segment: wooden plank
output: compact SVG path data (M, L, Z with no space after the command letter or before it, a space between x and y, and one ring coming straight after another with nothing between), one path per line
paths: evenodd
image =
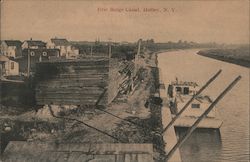
M51 62L53 61L45 61L37 63L37 66L44 66L54 64L52 65L60 66L73 65L77 66L78 65L102 65L109 64L109 60L96 60L98 59L93 60L89 59L90 60L69 60L55 61Z
M80 90L64 89L51 89L47 90L41 89L43 90L36 90L36 93L39 94L55 94L53 93L62 94L72 94L70 93L79 94L100 94L104 91L100 89L101 90Z
M100 92L98 91L102 92L104 89L104 88L93 86L95 87L72 87L64 88L58 87L59 88L44 87L40 88L42 89L36 88L36 91L46 91L51 92L49 91L54 92L56 90L58 92L62 92L60 91L64 92L65 90L70 91L77 91L75 92L80 91L96 91Z
M67 81L52 81L45 83L40 83L36 86L39 87L52 87L50 88L55 87L87 87L91 86L100 87L106 87L108 84L108 82L106 81L91 80L87 81L72 82L69 80Z
M44 95L36 94L36 99L38 100L42 99L40 100L45 99L77 99L82 100L80 99L86 100L84 99L89 100L87 99L93 100L97 100L100 96L99 94L93 95L86 95L70 94L71 95L60 94L54 93L56 94ZM104 98L108 98L104 96L103 98L106 99Z
M59 78L53 79L46 81L41 82L39 83L43 83L43 82L47 84L51 82L82 82L89 81L93 82L91 81L98 82L107 82L107 78L103 77L97 78L92 78L81 77L77 78Z
M60 75L61 74L75 74L80 76L84 75L88 75L91 74L89 75L96 74L103 75L107 75L109 74L109 70L107 69L99 69L97 70L93 69L89 69L87 70L79 70L76 72L62 71L55 75L54 76L50 76L50 78L53 77L52 78ZM39 75L39 70L36 75L38 77L42 76L41 75L40 73ZM46 74L41 74L44 75L46 76Z
M109 76L108 73L104 73L100 74L93 73L87 74L89 73L81 73L83 74L77 73L71 73L65 74L62 73L57 76L54 77L58 78L57 77L69 78L80 77L84 77L82 76L90 78L93 77L108 77Z
M39 105L52 104L50 103L57 104L73 105L93 105L95 104L97 100L81 100L77 99L79 100L74 99L76 100L69 99L71 100L61 99L44 99L42 100L37 100L37 104ZM105 105L108 103L106 102L108 101L104 100L98 105Z

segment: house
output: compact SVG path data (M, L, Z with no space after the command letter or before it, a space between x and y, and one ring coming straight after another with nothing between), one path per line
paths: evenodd
M60 50L60 55L61 57L65 57L67 59L73 59L78 57L79 53L79 49L78 49L71 45L69 41L67 39L61 38L52 38L47 44L47 48L51 49L55 48Z
M8 57L14 57L12 58L20 57L22 54L22 47L21 49L22 42L18 40L5 40L1 42L1 54L2 54Z
M0 76L8 76L19 75L19 64L13 60L5 56L1 55L0 56Z
M33 72L35 68L36 63L39 62L54 59L58 58L59 56L60 51L57 49L53 49L42 48L38 49L24 49L22 52L23 57L17 58L16 60L19 64L20 68L20 72L25 73L27 73L28 69L28 52L30 56L30 71Z
M28 49L41 49L46 48L46 43L42 41L38 40L32 40L32 38L29 40L27 40L23 42L22 46L22 50L30 48Z

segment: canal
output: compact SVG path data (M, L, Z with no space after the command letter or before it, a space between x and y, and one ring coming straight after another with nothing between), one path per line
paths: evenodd
M249 162L249 144L250 140L249 133L249 69L241 66L201 56L196 54L200 50L195 50L183 50L167 52L159 54L158 57L159 66L162 70L163 82L167 85L177 77L179 81L195 81L201 86L221 68L222 72L219 76L203 93L214 99L223 91L230 82L240 74L242 78L238 83L216 106L217 116L224 121L219 133L215 131L207 130L196 130L186 142L180 148L181 157L183 162ZM182 135L186 130L176 130L178 135Z

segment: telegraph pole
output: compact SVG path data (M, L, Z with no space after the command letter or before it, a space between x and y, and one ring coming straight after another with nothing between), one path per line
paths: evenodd
M109 58L111 58L111 39L109 39L109 53L108 51L109 55Z
M91 43L91 47L90 52L92 58L93 55L93 45Z
M139 70L138 65L139 67L139 58L141 47L141 39L139 39L138 42L138 46L137 53L135 57L135 64L136 70L135 68L136 72L137 74L137 70Z
M28 56L28 60L27 65L28 63L27 68L27 75L29 79L30 73L30 56L29 43L28 45L28 53L26 54L28 54L27 58ZM28 42L27 41L27 43L28 43Z

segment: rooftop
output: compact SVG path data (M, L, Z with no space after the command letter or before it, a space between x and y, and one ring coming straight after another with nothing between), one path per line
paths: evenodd
M27 40L28 45L31 46L35 46L46 47L46 43L42 41L38 40Z
M195 82L183 81L175 81L171 83L172 85L177 86L191 86L195 87L199 85Z
M65 46L69 45L69 43L67 39L61 38L52 38L51 41L53 43L57 46Z
M4 40L4 41L8 46L12 46L21 47L22 43L21 41L17 40Z

